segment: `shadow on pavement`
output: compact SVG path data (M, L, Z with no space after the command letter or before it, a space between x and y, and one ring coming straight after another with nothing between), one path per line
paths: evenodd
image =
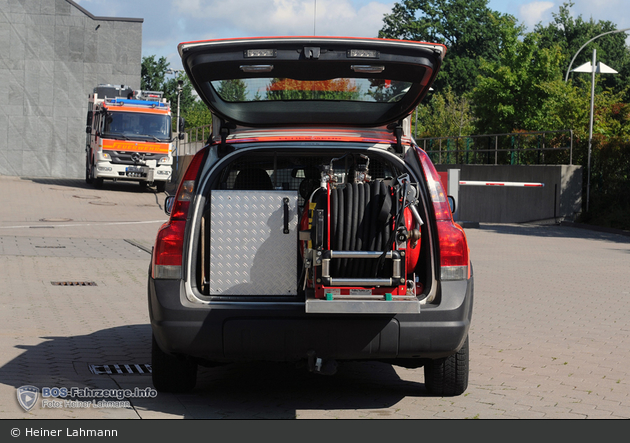
M119 192L163 194L156 191L155 187L142 186L138 182L128 181L116 181L106 180L100 188L97 188L92 185L87 184L84 179L45 178L35 178L21 177L21 180L25 180L44 185L67 187L90 190Z
M478 229L484 231L490 231L505 235L533 236L542 237L565 238L585 239L630 244L630 236L621 233L601 231L596 227L589 229L567 225L560 225L512 224L491 224L481 223Z
M156 398L129 398L140 415L153 412L194 419L210 418L287 419L295 418L298 410L329 410L333 419L335 410L371 410L371 417L386 416L391 413L385 410L409 396L429 396L423 383L402 380L392 365L375 362L342 362L336 375L328 376L309 373L306 368L289 363L253 362L229 364L214 368L199 368L197 388L188 394L158 394ZM89 370L88 365L125 364L150 364L151 326L138 324L105 329L86 335L63 337L42 337L45 341L34 346L18 345L24 352L0 368L0 383L15 386L33 385L37 387L83 387L107 389L128 389L153 387L150 375L94 375Z

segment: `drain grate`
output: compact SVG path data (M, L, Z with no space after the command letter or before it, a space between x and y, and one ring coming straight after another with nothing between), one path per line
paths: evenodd
M130 375L151 374L151 365L147 364L120 364L98 365L90 364L89 368L92 373L96 375L113 374L126 374Z
M65 246L35 246L35 248L55 249L62 249L67 247Z
M96 286L98 285L94 282L85 281L81 282L74 281L70 281L54 282L55 281L51 282L51 284L57 286Z

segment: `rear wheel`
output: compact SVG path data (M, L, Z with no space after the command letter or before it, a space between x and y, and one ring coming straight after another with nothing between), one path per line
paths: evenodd
M195 387L197 375L197 364L187 359L177 357L169 355L162 351L156 341L154 336L152 336L152 378L155 389L161 392L169 392L176 393L187 392L191 390Z
M425 385L430 394L441 396L455 396L460 395L467 390L469 370L469 340L467 335L464 345L458 352L445 358L433 360L425 364L424 368L425 380Z

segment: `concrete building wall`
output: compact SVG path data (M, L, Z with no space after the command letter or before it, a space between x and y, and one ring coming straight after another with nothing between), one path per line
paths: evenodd
M136 90L140 87L142 36L142 19L95 17L71 0L0 0L0 175L39 177L79 178L84 176L85 164L85 129L88 95L98 83L127 84Z
M543 187L460 186L456 212L457 220L476 222L499 223L516 223L561 218L572 222L581 210L582 202L582 167L570 165L535 165L531 166L491 165L436 165L437 171L446 171L450 169L459 169L461 181L493 181L543 183Z

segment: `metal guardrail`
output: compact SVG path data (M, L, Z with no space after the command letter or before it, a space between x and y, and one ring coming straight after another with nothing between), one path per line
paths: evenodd
M173 152L174 162L173 169L173 173L170 181L178 184L183 172L181 168L187 167L187 163L183 160L184 157L194 155L205 146L207 140L210 136L212 129L211 125L201 126L203 127L192 128L185 131L183 140L178 139L178 134L175 134L175 146Z
M434 163L475 164L547 164L545 158L545 152L551 152L568 151L568 165L573 165L573 130L560 130L558 131L543 131L444 137L432 137L416 139L417 144L423 148L430 156ZM176 151L177 156L193 155L204 146L212 132L212 124L186 130L184 140L179 141ZM568 146L559 146L546 138L550 133L556 137L563 134L568 135ZM567 161L559 161L556 157L551 164L565 164ZM524 154L530 156L528 162L523 161ZM487 148L480 148L490 144L494 146ZM511 147L503 147L507 141ZM465 145L464 149L459 149L460 145ZM532 140L538 146L532 146ZM432 149L437 144L439 149ZM535 158L532 162L532 152ZM504 152L508 156L501 156ZM480 141L486 139L485 143ZM559 142L564 138L560 137Z
M184 131L185 136L184 139L179 141L175 155L182 156L189 155L193 155L205 145L212 131L212 125L206 125L200 127L192 128Z
M561 130L559 131L542 131L461 136L420 138L415 141L427 152L435 164L567 164L573 165L573 130ZM554 159L545 158L545 152L559 153L559 151L568 151L568 160L554 155ZM556 142L547 140L548 134L554 134ZM568 146L554 146L562 141L569 142ZM562 137L562 134L566 134L569 138ZM463 143L465 149L459 149ZM504 147L507 141L509 147ZM433 149L437 143L438 149Z

